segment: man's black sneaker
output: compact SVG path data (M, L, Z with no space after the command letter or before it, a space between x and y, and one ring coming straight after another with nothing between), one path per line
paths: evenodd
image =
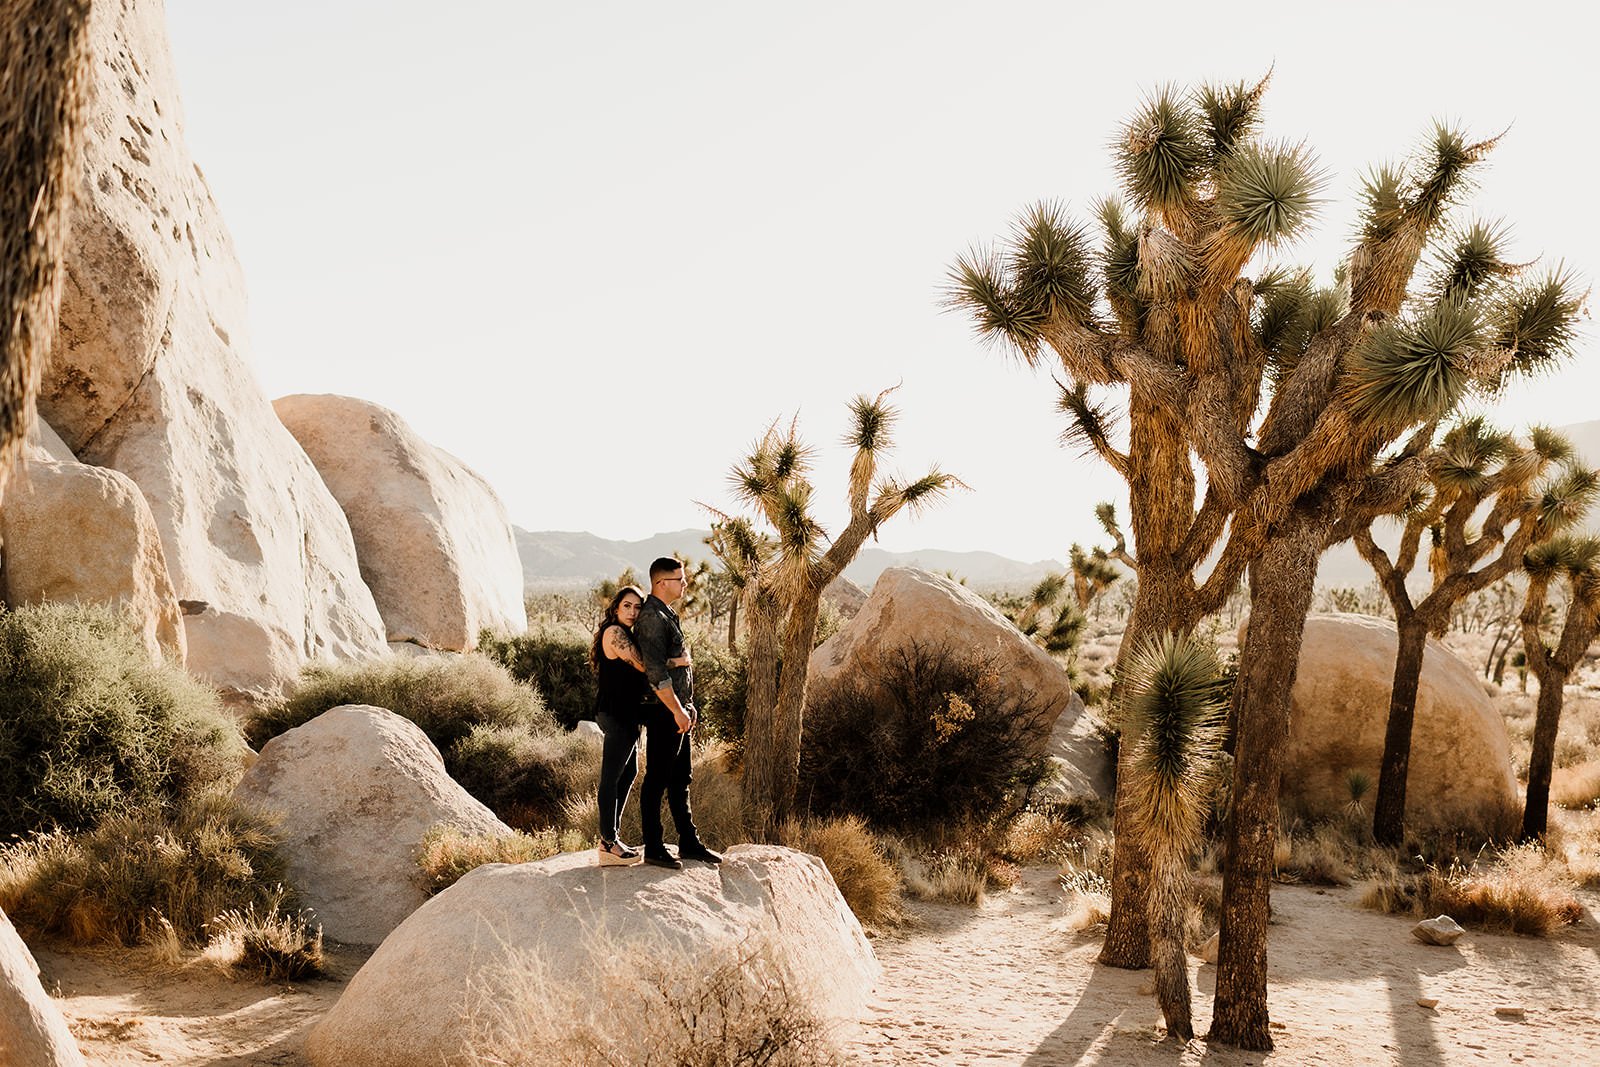
M664 850L659 851L648 848L644 850L643 862L646 864L675 870L684 868L682 862Z
M722 862L723 857L699 842L689 845L681 845L679 849L679 857L683 860L694 860L715 865Z

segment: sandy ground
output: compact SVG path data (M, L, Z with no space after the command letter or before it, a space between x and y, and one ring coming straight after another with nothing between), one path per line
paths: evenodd
M1098 935L1065 929L1066 900L1051 869L1027 870L1018 888L992 896L982 908L913 903L914 925L873 942L885 969L878 1000L848 1051L864 1064L1064 1065L1069 1064L1366 1065L1581 1064L1600 1063L1600 896L1586 894L1589 917L1550 940L1469 933L1452 948L1425 947L1408 936L1410 922L1359 910L1355 890L1276 886L1270 955L1275 1052L1267 1056L1164 1040L1155 997L1140 992L1149 974L1095 967ZM337 997L362 958L336 955L334 979L286 987L230 979L199 963L178 974L124 954L39 952L40 964L91 1064L253 1067L301 1064L304 1034ZM1215 968L1196 964L1196 1030L1205 1033ZM1525 1008L1520 1020L1495 1015L1501 1005ZM1435 1010L1418 1007L1418 997L1438 998Z

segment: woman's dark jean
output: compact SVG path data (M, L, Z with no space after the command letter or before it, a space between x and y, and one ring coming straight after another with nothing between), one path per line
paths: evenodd
M603 842L618 841L619 820L638 771L637 755L640 727L635 717L620 716L601 710L596 716L596 721L604 735L598 793L599 831Z

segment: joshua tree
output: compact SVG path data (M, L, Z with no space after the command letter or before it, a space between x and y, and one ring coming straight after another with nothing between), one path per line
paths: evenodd
M1556 740L1564 699L1564 687L1600 628L1600 537L1561 537L1538 545L1528 551L1525 563L1528 585L1521 616L1527 664L1540 682L1522 828L1523 839L1543 838L1547 827L1549 793ZM1554 648L1545 644L1540 629L1550 582L1563 577L1570 587L1566 614Z
M91 59L87 36L89 0L3 0L0 4L0 325L0 498L31 424L43 366L56 331L71 204L79 183L78 171Z
M1220 668L1213 651L1192 637L1167 634L1138 648L1127 661L1127 680L1119 693L1123 742L1131 747L1128 762L1131 805L1150 856L1150 888L1148 912L1156 990L1169 1033L1185 1041L1193 1036L1188 975L1183 939L1190 859L1200 840L1226 716Z
M1063 599L1067 584L1066 575L1051 572L1042 578L1019 604L1010 597L1003 609L1021 632L1052 653L1069 652L1076 648L1085 618L1072 602Z
M903 508L921 509L963 483L936 468L908 484L878 474L879 457L890 448L896 412L886 402L887 390L874 399L859 395L851 403L851 427L844 440L854 451L848 486L849 520L831 544L811 512L813 488L808 478L811 451L799 440L794 423L783 433L772 427L730 475L739 500L759 511L776 533L770 550L765 556L755 540L742 540L732 553L747 566L748 688L743 789L747 813L760 836L771 837L791 814L796 791L808 672L823 590L851 563L867 539Z
M1355 531L1356 546L1372 567L1394 610L1397 628L1397 655L1373 820L1373 838L1381 844L1398 845L1402 839L1407 776L1418 689L1428 635L1443 636L1458 601L1518 569L1529 546L1555 535L1588 508L1600 484L1597 473L1572 467L1536 491L1533 484L1555 463L1567 460L1574 454L1569 440L1545 428L1533 428L1525 445L1519 445L1512 435L1492 428L1479 416L1457 422L1425 457L1428 484L1403 517L1404 527L1394 561L1373 539L1370 524ZM1430 534L1431 592L1414 604L1406 580L1417 561L1424 531ZM1487 504L1489 510L1476 532L1468 527L1472 518Z
M772 539L756 532L748 519L736 516L723 518L713 523L705 543L723 566L719 573L729 587L727 645L730 652L736 648L741 600L757 592L751 581L758 575L762 562L771 557Z
M1457 129L1439 126L1409 167L1383 167L1367 180L1358 244L1331 286L1316 288L1305 271L1243 271L1259 254L1298 232L1313 214L1323 180L1306 147L1266 142L1254 134L1264 85L1160 91L1145 101L1121 132L1115 151L1125 190L1141 217L1103 202L1096 210L1106 235L1104 252L1092 253L1085 229L1045 204L1026 213L1007 251L965 256L955 267L955 301L971 310L984 333L1008 340L1031 363L1055 354L1071 381L1062 402L1075 414L1082 437L1128 481L1139 593L1125 641L1183 631L1223 601L1248 565L1252 607L1231 711L1237 735L1232 811L1225 834L1224 906L1211 1039L1260 1051L1272 1048L1266 999L1266 928L1279 783L1289 701L1319 556L1374 516L1400 510L1423 482L1421 452L1469 389L1493 390L1514 372L1552 364L1567 349L1583 299L1561 273L1443 301L1430 283L1412 289L1424 248L1444 233L1446 213L1494 142L1470 143ZM1142 925L1140 844L1133 836L1120 790L1116 815L1113 910L1102 960L1142 963L1128 926ZM1090 386L1126 386L1130 429L1126 453L1115 450ZM1443 252L1439 278L1476 269L1460 244ZM1192 570L1228 528L1219 562L1201 586ZM1191 449L1205 465L1206 492L1197 509ZM1118 897L1141 900L1118 927Z
M1069 551L1069 563L1073 576L1074 592L1080 611L1087 615L1101 595L1123 576L1106 550L1097 546L1087 551L1074 542ZM1102 516L1102 523L1110 533L1115 529L1113 506L1108 502L1097 506L1097 515Z

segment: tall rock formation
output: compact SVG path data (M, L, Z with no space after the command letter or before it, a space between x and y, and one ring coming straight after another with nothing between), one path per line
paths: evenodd
M192 604L184 619L190 667L232 696L265 697L277 692L310 657L349 658L376 655L386 648L381 617L359 573L349 526L313 466L277 419L250 369L244 283L234 249L203 177L184 147L180 106L159 2L96 3L90 33L95 54L92 117L85 139L82 198L76 210L57 340L38 406L81 462L122 471L138 485L154 516L177 597Z
M361 573L377 601L391 643L405 642L433 649L464 651L474 647L481 628L520 632L526 627L522 568L512 527L501 500L485 480L454 457L423 440L398 414L369 401L333 395L297 395L280 398L273 404L280 419L306 451L347 516L355 540Z

